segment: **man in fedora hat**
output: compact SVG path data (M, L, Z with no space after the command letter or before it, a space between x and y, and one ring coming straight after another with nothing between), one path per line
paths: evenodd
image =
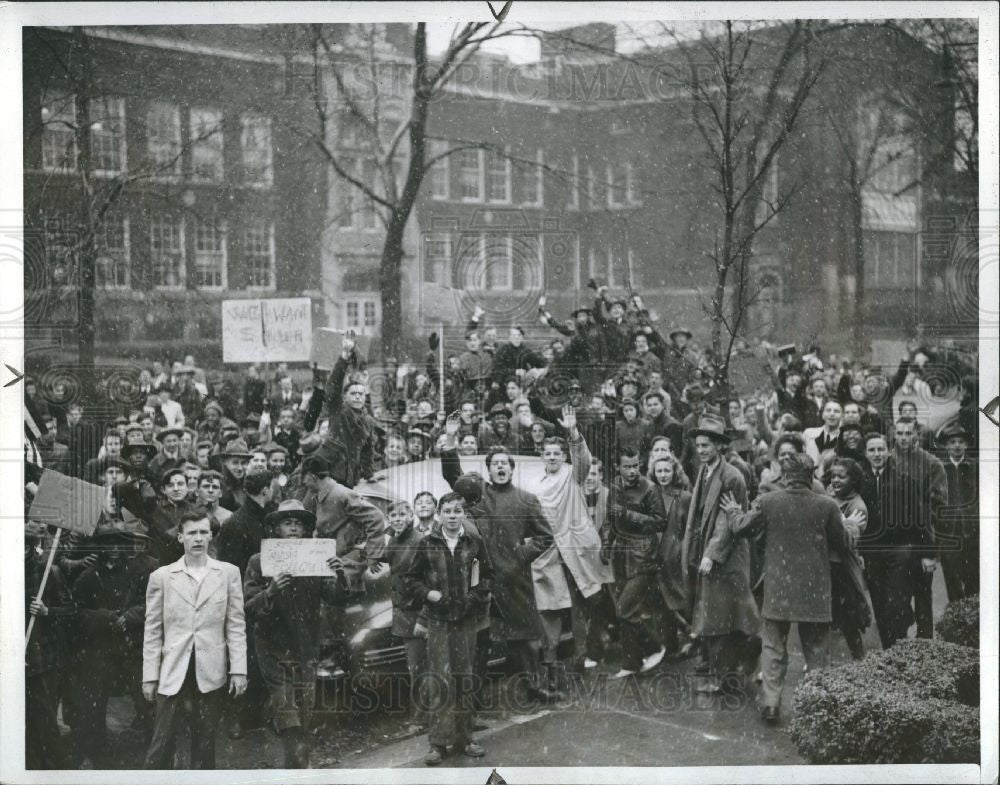
M748 502L744 476L726 461L724 453L729 443L723 419L714 415L704 415L693 432L694 450L700 463L690 505L682 549L682 558L691 613L692 633L703 642L710 679L699 690L715 694L725 687L735 687L734 677L739 673L741 661L749 658L751 649L747 639L758 634L760 619L751 591L749 568L749 548L746 539L734 540L727 526L726 513L721 510L721 499L728 494L744 511Z
M622 296L611 296L607 284L596 287L597 293L593 308L593 317L603 334L605 346L607 363L612 366L617 364L629 354L631 329L625 318L626 314L627 302Z
M111 768L107 745L106 715L109 697L122 691L131 697L138 713L139 724L149 726L152 718L141 692L141 647L147 583L150 575L159 565L146 551L149 540L145 524L125 510L120 518L103 517L92 536L97 559L79 575L72 588L78 608L78 645L79 679L73 679L73 689L80 692L79 719L74 728L79 753L90 758L95 768Z
M669 343L664 345L663 368L666 377L679 391L692 381L694 372L700 365L697 356L689 344L692 337L691 331L685 327L676 327L668 333Z
M588 392L594 389L603 378L603 367L607 361L607 350L603 330L593 320L593 310L588 307L578 307L571 312L572 326L565 325L553 318L551 313L546 309L546 299L543 295L539 301L539 311L541 322L570 338L570 344L563 357L557 365L557 369L565 369L568 374L578 379Z
M687 387L684 396L690 411L684 418L681 423L683 446L681 456L682 465L689 478L696 475L699 464L695 448L695 433L703 416L706 412L707 407L705 389L699 384L695 383Z
M180 466L183 462L180 452L180 438L184 431L179 427L170 427L160 431L155 437L160 446L160 453L151 460L147 467L147 476L150 481L155 483L162 475L166 469Z
M301 438L297 452L297 464L288 477L284 492L285 498L297 498L304 501L306 491L302 479L302 461L307 457L316 453L322 443L322 438L316 433L307 433Z
M286 571L274 576L264 576L260 553L254 553L247 564L243 583L246 615L253 631L253 643L260 672L269 693L275 728L284 745L284 768L309 768L309 732L312 728L312 711L315 705L316 673L321 641L317 622L323 605L343 604L347 594L339 560L331 559L331 577L294 577ZM265 538L298 539L311 537L316 525L316 516L304 508L300 500L290 499L281 502L276 510L263 518Z
M979 507L978 462L968 455L971 438L969 434L957 421L942 428L936 441L944 447L946 454L943 461L947 482L947 501L941 512L938 528L940 536L939 553L949 602L979 594Z
M243 503L245 496L243 489L243 483L250 460L253 456L246 443L243 439L234 439L226 444L220 455L224 469L223 474L223 496L220 503L228 509L236 510Z

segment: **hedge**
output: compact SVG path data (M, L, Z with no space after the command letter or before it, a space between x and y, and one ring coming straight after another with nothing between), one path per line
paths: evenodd
M887 650L848 665L807 674L793 696L793 717L788 729L801 755L813 764L940 763L974 763L980 761L979 650L938 640L916 639L900 641Z
M940 638L946 641L979 649L979 596L975 595L948 604L937 626L937 633Z

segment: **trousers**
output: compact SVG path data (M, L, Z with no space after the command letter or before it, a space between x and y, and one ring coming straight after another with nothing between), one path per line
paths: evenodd
M59 697L58 692L59 677L56 668L25 678L25 769L62 769L65 765L64 752L57 718Z
M315 704L316 690L316 662L303 659L283 646L256 634L255 643L260 674L269 694L270 706L277 730L281 733L290 728L301 727L309 729Z
M580 592L570 571L564 564L563 569L569 589L571 601L571 622L574 644L574 658L589 657L597 660L601 646L601 633L610 620L604 611L606 604L600 591L587 598ZM562 610L544 610L538 612L543 634L543 660L547 662L555 662L557 658L557 649L562 633Z
M788 667L787 641L792 622L764 618L763 623L763 644L761 658L761 666L763 679L760 694L761 704L766 707L779 708ZM798 633L806 663L810 670L827 668L830 662L831 628L830 623L797 622Z
M658 590L657 577L655 572L637 574L621 582L621 589L616 600L616 609L621 632L622 660L621 667L626 670L638 671L642 663L642 645L644 632L660 646L666 646L664 615L662 607L662 598Z
M427 649L427 694L430 717L429 730L429 743L434 746L454 745L462 749L472 739L472 700L476 683L474 672L475 668L477 629L475 620L452 622L429 619L428 624Z
M900 549L871 554L866 557L870 594L883 648L888 648L896 641L908 637L909 627L916 621L918 638L933 638L932 590L933 574L924 572L919 555L908 549Z
M181 688L176 695L169 696L156 694L156 712L151 743L147 751L144 769L173 769L174 763L176 734L181 713L188 714L191 749L190 769L215 769L215 738L219 723L221 699L225 692L225 687L204 694L199 691L194 669L195 658L193 652L188 670Z

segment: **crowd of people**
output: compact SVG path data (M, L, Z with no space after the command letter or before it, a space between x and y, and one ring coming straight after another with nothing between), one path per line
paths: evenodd
M762 717L772 723L779 717L790 623L797 623L808 668L829 665L832 629L841 633L852 658L865 657L864 632L874 624L883 648L908 635L933 636L932 580L940 567L949 601L979 592L976 370L955 350L912 343L895 373L791 345L757 349L771 387L738 391L720 381L718 358L693 346L691 331L678 327L664 337L639 296L621 300L595 282L595 301L560 322L540 299L538 320L556 333L546 345L529 345L524 328L510 325L504 342L478 306L464 334L465 350L437 366L440 336L431 335L425 361L366 363L349 335L331 371L316 369L302 389L285 366L268 379L251 365L242 383L196 367L194 358L143 369L127 395L109 393L98 417L57 385L26 379L25 608L34 623L26 654L28 768L103 767L110 758L105 714L112 695L132 696L136 728L148 737L147 767L170 768L180 709L191 714L192 767L213 768L220 716L231 739L268 720L284 742L284 767L308 767L312 697L322 641L338 634L324 609L344 604L361 591L364 574L391 570L394 635L405 643L417 721L429 724L428 766L439 763L450 748L480 758L475 708L492 646L504 642L523 701L558 701L564 696L567 668L585 673L617 659L610 678L629 679L685 657L696 657L697 689L709 695L758 688ZM93 535L62 536L40 597L54 530L27 516L46 469L76 477L104 488L105 507ZM435 456L452 491L437 499L429 489L380 510L354 490L365 478ZM263 575L260 556L262 539L314 537L337 539L328 578ZM941 397L941 379L954 379L958 412L939 428L928 425L928 402ZM522 482L517 463L534 457L543 469ZM574 638L568 654L559 646L567 610ZM462 457L483 455L482 472L463 472ZM59 710L70 737L59 736Z

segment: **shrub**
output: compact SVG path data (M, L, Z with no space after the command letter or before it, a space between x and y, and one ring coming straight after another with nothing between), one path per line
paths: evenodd
M948 604L942 617L937 626L937 631L940 638L948 642L979 649L979 595L958 600Z
M917 639L898 642L887 651L872 654L860 661L828 670L809 673L795 691L790 733L801 755L814 764L939 763L971 763L980 761L979 670L979 651L943 641Z

